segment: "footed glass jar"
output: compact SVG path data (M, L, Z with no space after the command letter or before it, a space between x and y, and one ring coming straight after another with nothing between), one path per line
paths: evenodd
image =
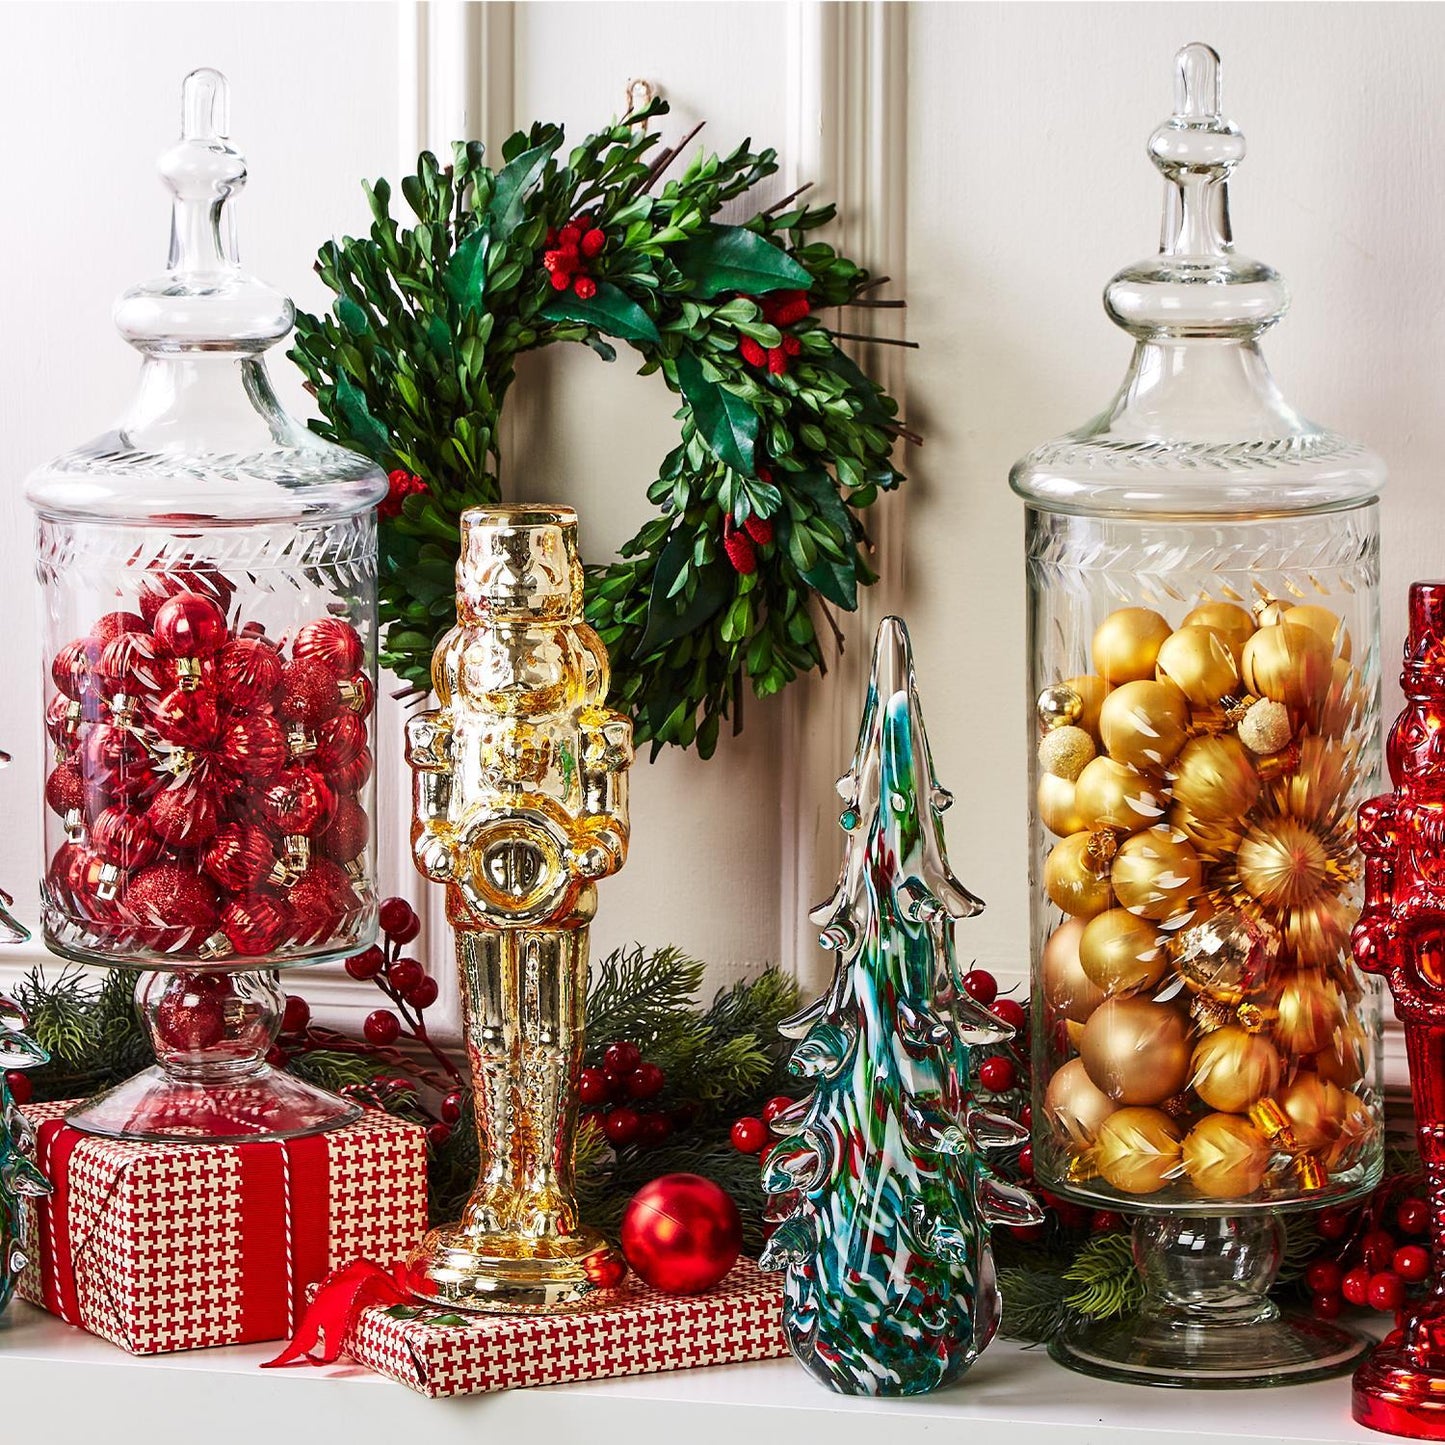
M115 430L43 466L29 480L44 601L46 866L41 904L47 947L68 960L141 969L136 998L160 1064L73 1112L77 1127L114 1137L230 1139L304 1134L348 1121L356 1108L264 1063L282 1022L278 969L341 958L367 945L375 932L371 732L376 673L377 559L374 508L387 483L371 462L319 439L282 410L268 379L263 353L291 330L292 303L238 268L229 203L246 181L245 161L227 142L227 83L216 71L198 70L184 81L182 140L159 163L174 197L170 265L164 274L127 292L116 305L117 328L143 357L138 395Z
M1180 51L1175 114L1155 131L1148 148L1167 185L1161 253L1120 272L1106 288L1106 311L1137 343L1120 393L1099 418L1021 459L1010 480L1027 504L1033 807L1032 851L1034 1165L1041 1186L1094 1207L1136 1213L1135 1248L1148 1292L1138 1318L1085 1328L1054 1342L1055 1356L1081 1370L1154 1384L1266 1385L1348 1370L1363 1343L1323 1322L1284 1317L1265 1296L1280 1263L1282 1213L1349 1201L1373 1187L1381 1171L1377 992L1352 963L1348 942L1362 893L1353 812L1377 783L1379 702L1377 501L1384 470L1376 456L1297 415L1272 381L1257 340L1285 312L1287 292L1274 270L1233 250L1225 189L1245 141L1220 114L1218 57L1206 45Z

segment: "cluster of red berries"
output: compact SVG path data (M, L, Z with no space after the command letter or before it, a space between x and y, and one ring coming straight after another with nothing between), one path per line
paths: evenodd
M738 348L745 362L756 369L765 369L773 376L787 373L789 359L801 353L801 341L794 334L784 334L777 346L765 348L751 337L742 337ZM780 329L800 321L812 313L806 291L790 290L772 293L759 298L750 298L758 304L765 322Z
M734 570L741 575L750 575L756 571L758 563L757 548L771 544L774 536L774 528L770 519L749 515L741 528L737 527L730 516L725 520L722 540L724 551ZM765 469L759 468L760 473Z
M603 1053L601 1066L588 1066L580 1072L577 1095L582 1106L580 1124L597 1126L613 1149L658 1147L670 1137L676 1124L683 1122L671 1111L658 1107L656 1101L666 1087L666 1075L660 1065L644 1060L636 1043L621 1040L608 1045Z
M730 1140L734 1148L743 1154L758 1154L762 1156L761 1162L765 1164L767 1155L765 1150L775 1122L781 1114L793 1107L797 1101L790 1096L778 1095L769 1099L764 1105L760 1116L745 1116L735 1121L730 1130Z
M1403 1306L1409 1286L1429 1279L1433 1264L1432 1253L1425 1240L1430 1228L1430 1209L1426 1200L1413 1195L1402 1198L1391 1211L1387 1200L1391 1191L1385 1188L1359 1211L1328 1209L1321 1212L1315 1224L1321 1237L1335 1246L1334 1254L1323 1253L1308 1265L1304 1277L1315 1316L1327 1320L1336 1318L1346 1303L1390 1314Z
M398 468L390 473L388 479L388 494L377 506L378 516L383 519L395 518L401 514L405 498L410 495L420 495L429 491L428 485L418 476Z
M571 290L579 299L588 300L596 295L597 283L587 267L604 249L608 241L605 232L594 224L594 219L590 213L584 213L561 227L548 229L543 259L553 290L560 291Z
M976 1071L977 1082L984 1090L994 1094L1006 1093L1019 1087L1024 1070L1021 1066L1028 1015L1022 1004L1012 998L1000 997L996 978L987 970L973 969L964 976L962 984L965 993L1001 1021L1015 1030L1016 1039L999 1051L981 1060Z

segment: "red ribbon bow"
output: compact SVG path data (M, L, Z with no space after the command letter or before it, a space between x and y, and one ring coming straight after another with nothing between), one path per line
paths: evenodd
M321 1365L334 1363L340 1356L344 1339L363 1311L371 1306L409 1303L412 1297L404 1284L404 1267L399 1265L391 1275L369 1260L358 1260L342 1269L332 1272L323 1280L288 1344L277 1357L263 1364L262 1368L283 1367L298 1363Z

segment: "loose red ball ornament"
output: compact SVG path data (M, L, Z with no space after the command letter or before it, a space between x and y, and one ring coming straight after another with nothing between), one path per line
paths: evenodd
M381 1047L387 1046L395 1042L401 1033L400 1021L394 1013L385 1009L378 1009L369 1014L363 1024L363 1033L368 1042Z
M90 841L95 853L106 862L126 870L145 867L156 860L161 850L161 840L156 834L146 816L113 806L103 810L92 824Z
M343 711L323 723L317 731L314 761L329 773L346 766L356 760L366 746L366 724L354 713Z
M998 993L997 981L990 972L980 969L975 969L968 972L962 980L963 989L971 998L987 1007L993 1003Z
M584 1273L589 1281L598 1289L615 1289L625 1281L627 1273L627 1265L620 1255L610 1250L599 1250L593 1255L587 1257L583 1262Z
M221 728L220 714L215 700L207 691L177 687L168 692L151 706L149 720L156 734L164 741L187 748L204 748L215 740Z
M420 932L420 920L414 909L404 898L393 896L383 901L379 908L379 926L388 938L399 944L410 943Z
M45 779L45 796L47 804L55 813L62 816L74 809L83 809L85 801L85 786L79 768L69 762L55 767Z
M208 845L202 860L202 867L212 879L230 892L248 892L258 887L271 871L276 861L275 848L269 835L260 827L243 823L227 823L218 829Z
M150 801L146 816L153 831L162 842L175 849L193 849L205 847L216 835L220 822L220 811L216 793L208 785L186 782L159 793Z
M173 597L190 593L210 601L224 614L235 591L234 583L208 563L193 567L164 570L155 565L148 567L139 587L138 603L142 617L148 625L153 625L162 606Z
M30 1102L33 1096L33 1083L26 1074L18 1070L7 1071L4 1077L6 1086L12 1098L17 1105L24 1106Z
M277 702L278 715L286 722L299 722L313 731L342 707L342 694L336 678L324 664L313 660L301 659L284 666Z
M224 728L216 752L217 759L226 770L247 782L264 783L278 777L287 763L289 751L285 730L277 720L267 713L238 717Z
M599 1105L605 1102L607 1097L607 1079L604 1072L597 1068L584 1068L578 1076L577 1093L578 1099L581 1104L589 1107Z
M303 764L293 764L283 769L280 777L265 790L260 799L263 816L283 835L315 836L325 832L335 817L337 804L334 792L316 769Z
M625 1041L611 1043L604 1052L603 1065L605 1072L616 1077L623 1078L633 1073L639 1066L642 1061L640 1051L636 1044Z
M108 699L120 693L147 699L159 695L168 681L167 669L158 653L156 643L147 633L127 632L114 638L101 650L95 671L100 688Z
M665 1073L657 1064L644 1061L626 1078L628 1096L636 1100L645 1100L650 1099L661 1093L666 1083Z
M164 602L156 612L153 624L154 635L162 651L174 658L209 658L219 651L228 638L224 615L216 603L196 593L183 591Z
M630 1107L623 1106L609 1111L603 1119L603 1131L609 1143L618 1149L627 1147L637 1142L642 1130L642 1116Z
M297 631L291 649L293 658L299 661L313 661L321 663L339 679L348 677L360 668L364 657L362 641L355 628L340 619L328 617L315 620L304 625Z
M385 956L381 948L373 945L365 950L347 959L344 966L348 974L359 981L363 981L374 978L381 972L385 964Z
M771 1125L775 1119L792 1107L796 1101L788 1096L779 1095L771 1098L765 1103L762 1112L762 1117L764 1122Z
M762 1119L749 1116L738 1120L731 1126L730 1139L733 1147L743 1154L757 1154L768 1141L768 1128Z
M141 938L152 947L167 951L189 951L198 948L214 929L219 913L216 891L210 881L189 868L172 863L159 863L143 870L134 877L123 895L122 908L127 917L137 925Z
M320 847L327 857L342 863L352 862L365 851L370 835L370 821L365 811L352 797L338 797L335 818L319 839Z
M217 980L202 974L178 973L167 984L154 1014L154 1025L162 1043L170 1051L181 1053L204 1052L223 1040L226 1032L225 1006L232 993L227 979ZM216 987L219 981L225 988Z
M621 1246L628 1264L648 1285L667 1294L697 1294L712 1288L726 1275L738 1258L742 1243L742 1224L738 1209L726 1191L712 1181L694 1174L665 1174L636 1192L624 1211L620 1231Z
M215 660L215 685L222 700L231 708L242 711L251 711L269 703L280 685L283 668L279 654L271 643L256 637L243 636L227 642L220 650Z
M281 900L266 894L254 894L231 899L222 910L220 924L222 931L236 953L245 957L258 957L272 952L284 942L291 924L290 910Z
M1019 1002L1010 998L998 998L990 1007L990 1012L1002 1022L1008 1025L1017 1032L1023 1030L1027 1021L1026 1012Z
M311 1009L306 1000L298 995L286 995L281 1028L281 1033L288 1036L300 1034L308 1027L311 1017Z
M51 663L51 675L53 683L62 694L73 700L81 700L90 688L92 677L92 664L84 641L76 640L63 645L57 652Z
M980 1084L986 1089L992 1092L1003 1092L1013 1088L1017 1080L1017 1072L1012 1060L1002 1056L996 1056L985 1060L979 1065L978 1076Z

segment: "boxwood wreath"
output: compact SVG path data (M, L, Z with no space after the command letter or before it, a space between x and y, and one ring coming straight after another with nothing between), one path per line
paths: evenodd
M399 188L416 221L399 224L385 179L366 187L373 219L368 236L324 244L316 268L336 298L327 316L300 315L293 353L323 414L315 430L376 460L391 474L392 492L380 509L382 660L417 696L429 690L431 651L451 622L460 512L499 499L498 423L519 354L563 342L581 342L609 362L625 342L680 400L680 437L646 494L658 510L610 564L589 569L586 612L613 659L613 702L631 712L638 739L714 752L724 718L739 726L745 679L760 698L824 663L820 621L842 640L829 608L855 609L859 587L873 583L862 513L904 479L891 457L902 427L896 403L838 347L854 334L828 329L818 312L841 307L902 305L869 296L881 282L818 237L835 209L795 203L802 190L737 225L719 219L777 170L776 152L743 144L727 156L699 153L681 176L653 189L697 132L663 152L639 124L668 108L657 100L562 153L563 129L544 123L510 137L494 170L477 142L457 142L448 167L426 152Z

